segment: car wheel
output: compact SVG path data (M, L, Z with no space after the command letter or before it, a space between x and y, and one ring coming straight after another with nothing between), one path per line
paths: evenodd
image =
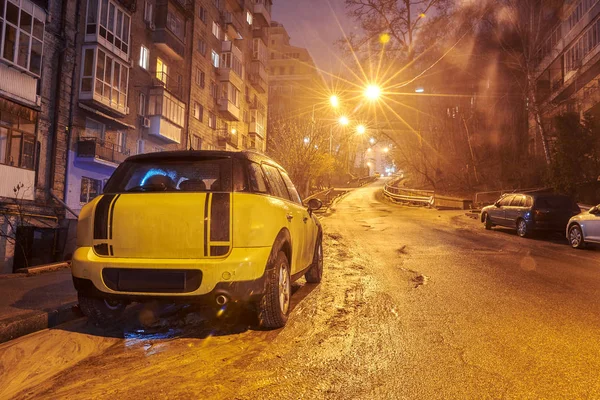
M526 221L523 219L519 219L517 222L517 232L520 237L528 237L530 234Z
M308 283L320 283L322 278L323 272L323 257L322 238L320 234L316 242L312 264L310 268L305 274L305 278Z
M582 231L580 226L578 225L573 225L569 230L569 241L572 247L578 249L584 248L585 244Z
M493 225L489 216L490 215L486 213L485 215L484 213L484 219L485 229L487 230L491 230L493 226Z
M85 296L79 293L78 295L79 306L83 314L95 323L102 325L108 325L120 319L128 303L122 301L105 299Z
M289 264L285 253L280 251L277 256L274 265L268 266L264 293L259 304L259 312L258 317L260 326L264 328L271 329L281 328L286 324L288 317L290 305L291 291L291 281Z

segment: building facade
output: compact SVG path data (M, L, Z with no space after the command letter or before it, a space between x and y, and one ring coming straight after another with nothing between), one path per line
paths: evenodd
M600 118L600 2L596 0L578 0L576 1L565 1L555 15L545 40L537 55L537 73L538 101L545 130L551 134L553 128L552 121L554 117L566 112L575 112L583 116L586 112ZM539 154L542 146L535 140L535 121L530 120L531 139L533 151Z
M83 206L101 193L106 182L116 167L130 155L177 149L265 150L268 89L268 30L271 20L272 0L101 0L61 1L0 0L0 228L0 273L13 271L15 265L49 262L67 258L73 245L77 215ZM17 230L27 246L26 260L15 260ZM23 211L22 203L26 206L27 226L16 222ZM54 247L43 250L38 237L44 237ZM41 259L31 247L53 256ZM18 206L13 189L21 184Z
M34 263L43 263L55 261L61 257L65 241L65 226L62 222L65 210L54 199L64 199L66 140L69 122L69 103L71 96L72 72L75 66L75 17L79 8L79 2L44 0L0 0L0 273L11 273L14 269Z

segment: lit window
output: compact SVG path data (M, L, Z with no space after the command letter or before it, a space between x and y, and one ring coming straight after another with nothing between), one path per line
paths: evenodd
M149 49L142 45L140 48L140 53L139 66L146 70L148 70L149 66Z
M218 68L220 63L219 62L219 55L216 51L212 50L211 55L211 59L212 65L216 68Z
M213 20L212 29L212 34L218 39L222 38L221 37L221 29L219 25L215 22Z
M164 63L162 59L158 58L157 57L156 72L156 77L157 79L165 84L167 84L168 74L168 68L167 64Z
M251 25L252 25L253 21L253 17L252 14L248 11L246 11L246 19L248 24Z
M19 7L19 1L16 1L17 5L10 1L6 2L6 7L4 8L5 1L0 0L0 48L3 48L1 58L22 69L28 71L37 76L41 75L41 68L43 44L44 32L44 22L46 19L46 13L40 8L28 1L21 4L22 8Z

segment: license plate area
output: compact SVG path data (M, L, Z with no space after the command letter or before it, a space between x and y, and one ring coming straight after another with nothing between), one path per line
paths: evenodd
M187 293L192 292L198 289L200 285L202 276L201 271L195 270L167 270L145 269L105 268L102 273L106 285L112 290L122 292L174 293Z

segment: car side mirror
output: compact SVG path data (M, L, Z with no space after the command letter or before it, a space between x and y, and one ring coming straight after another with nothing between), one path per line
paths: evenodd
M317 210L319 210L323 205L322 201L316 198L313 198L309 200L307 204L308 206L308 210L311 212Z
M500 201L496 201L494 204L495 207L500 207Z
M592 207L589 211L590 214L598 214L599 211L598 206L593 206L595 207Z

